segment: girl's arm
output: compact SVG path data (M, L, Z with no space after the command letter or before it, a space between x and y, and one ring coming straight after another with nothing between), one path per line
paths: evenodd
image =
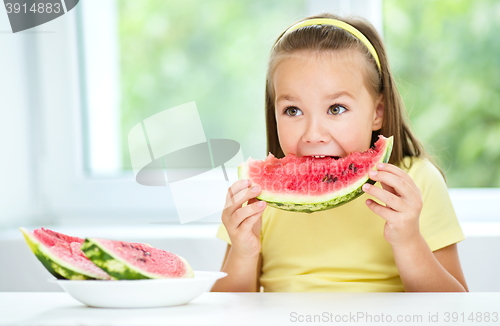
M385 203L385 207L372 200L367 200L367 205L372 211L386 220L384 231L384 237L391 244L396 264L406 291L445 292L453 291L458 292L468 291L458 257L455 244L438 250L433 254L419 230L419 217L423 204L420 190L406 172L391 164L377 164L378 171L370 171L370 178L381 183L383 189L366 184L362 187L364 191Z
M231 252L231 245L228 244L223 264L221 271L225 272L229 275L221 279L217 280L211 290L211 292L260 292L260 283L259 281L262 257L260 253L258 257L252 259L240 258L235 254Z
M217 280L211 290L213 292L254 292L260 288L256 278L260 276L261 253L261 238L260 238L262 222L261 216L266 206L266 202L260 201L255 198L261 193L260 187L256 185L250 188L251 184L251 180L238 180L229 188L224 209L222 214L221 219L228 233L231 244L227 246L226 254L221 271L225 272L229 275L221 279ZM247 205L243 206L246 201Z
M403 247L393 246L393 252L397 267L404 287L406 292L468 292L468 288L463 274L458 255L456 244L451 245L432 252L421 235L419 238Z

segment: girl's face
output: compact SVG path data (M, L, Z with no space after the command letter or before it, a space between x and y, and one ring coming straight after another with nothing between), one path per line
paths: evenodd
M273 75L273 83L275 91L275 110L279 142L285 155L294 154L299 157L304 156L327 156L344 157L355 151L361 152L370 148L372 131L378 130L382 127L384 104L382 95L376 96L369 91L364 74L364 59L360 53L354 50L347 51L314 53L310 51L296 53L282 60L277 66Z

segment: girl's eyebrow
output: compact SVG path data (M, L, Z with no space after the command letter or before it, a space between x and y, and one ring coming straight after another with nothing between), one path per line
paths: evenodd
M325 99L334 99L339 98L345 96L349 97L353 99L356 97L349 92L344 90L327 96L326 95Z
M335 99L344 96L351 97L349 98L355 99L355 97L350 93L346 91L339 91L339 92L325 96L324 100L325 99ZM288 94L282 94L284 95L280 95L277 99L276 102L287 101L293 101L298 99Z
M297 99L289 95L284 94L286 95L281 95L278 97L276 102L285 101L292 101Z

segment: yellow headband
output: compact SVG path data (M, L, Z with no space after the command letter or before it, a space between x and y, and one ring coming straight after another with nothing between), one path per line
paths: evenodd
M380 71L381 71L381 67L379 59L376 50L370 42L361 32L351 25L339 20L327 18L316 18L303 21L296 24L289 28L283 35L284 36L292 31L301 27L313 25L330 25L338 27L343 29L347 31L359 39L368 49L374 58Z

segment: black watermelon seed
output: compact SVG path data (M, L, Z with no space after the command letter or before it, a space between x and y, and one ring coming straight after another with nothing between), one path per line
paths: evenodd
M358 172L357 171L357 167L354 167L354 173Z
M354 163L351 163L348 168L350 169L348 170L352 170L354 166Z
M333 180L333 182L336 182L338 179L336 176Z
M342 171L342 175L345 175L347 173L344 169L344 171Z
M144 262L146 262L146 259L142 258L140 258L137 260Z

